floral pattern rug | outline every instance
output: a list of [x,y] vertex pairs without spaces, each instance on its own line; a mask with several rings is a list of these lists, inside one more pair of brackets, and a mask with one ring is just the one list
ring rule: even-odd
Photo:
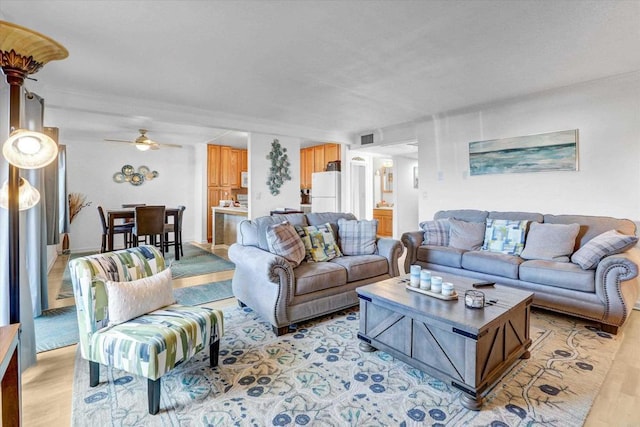
[[460,405],[460,391],[380,351],[369,353],[360,351],[357,336],[359,317],[357,308],[300,324],[296,331],[280,337],[274,335],[270,326],[249,309],[232,308],[225,310],[225,335],[221,341],[219,367],[209,369],[206,352],[162,377],[160,411],[155,417],[148,414],[146,380],[121,371],[101,367],[100,384],[94,388],[88,386],[88,363],[76,355],[72,425],[217,426],[375,426],[452,425],[526,426],[535,424],[553,426],[582,426],[623,338],[622,334],[615,336],[600,331],[587,321],[535,310],[531,317],[531,359],[518,361],[487,394],[482,411],[471,411]]

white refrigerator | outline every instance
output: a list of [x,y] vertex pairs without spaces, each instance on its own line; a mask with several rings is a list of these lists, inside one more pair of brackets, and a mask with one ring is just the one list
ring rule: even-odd
[[311,196],[311,212],[340,212],[341,207],[340,204],[341,195],[340,188],[341,183],[340,172],[335,171],[321,172],[312,173]]

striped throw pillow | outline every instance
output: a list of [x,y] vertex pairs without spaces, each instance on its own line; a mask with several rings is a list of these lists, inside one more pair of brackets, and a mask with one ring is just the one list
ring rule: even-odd
[[295,228],[287,221],[278,224],[274,224],[268,227],[266,231],[267,241],[270,252],[283,257],[295,268],[305,259],[305,247]]
[[424,232],[424,236],[423,245],[449,246],[449,236],[450,224],[448,219],[441,219],[437,220],[420,222],[419,226]]
[[376,245],[378,220],[354,220],[338,219],[338,232],[343,255],[364,255],[375,254],[377,247]]
[[571,261],[585,270],[596,268],[598,264],[604,257],[626,251],[638,242],[638,237],[630,235],[624,235],[615,230],[610,230],[591,239],[571,256]]

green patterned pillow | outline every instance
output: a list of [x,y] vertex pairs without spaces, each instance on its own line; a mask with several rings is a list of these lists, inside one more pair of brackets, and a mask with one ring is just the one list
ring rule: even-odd
[[335,241],[332,229],[330,223],[316,226],[295,226],[296,230],[300,236],[304,244],[306,252],[306,262],[319,262],[328,261],[334,258],[342,256],[339,248]]
[[520,255],[524,248],[526,233],[529,221],[525,220],[516,220],[494,219],[488,218],[486,221],[485,235],[482,250],[492,252],[515,255]]

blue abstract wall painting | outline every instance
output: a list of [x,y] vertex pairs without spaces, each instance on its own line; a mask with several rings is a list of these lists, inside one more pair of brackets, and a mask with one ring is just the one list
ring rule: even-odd
[[537,172],[548,171],[576,171],[578,167],[577,147],[578,143],[578,129],[569,130],[533,135],[484,141],[470,142],[469,147],[470,176],[476,175]]

